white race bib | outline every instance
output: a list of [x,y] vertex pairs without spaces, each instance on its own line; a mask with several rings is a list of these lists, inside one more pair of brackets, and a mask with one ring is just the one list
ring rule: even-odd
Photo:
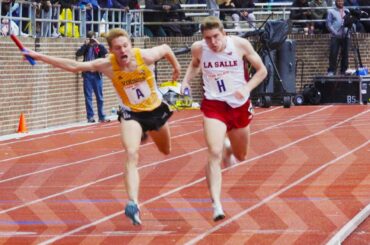
[[210,91],[213,96],[224,95],[228,95],[234,92],[235,88],[233,88],[232,84],[232,74],[228,73],[220,75],[216,76],[215,76],[211,78],[210,76],[208,79],[210,87],[209,85],[209,87]]
[[142,81],[134,84],[128,85],[124,87],[125,92],[127,95],[130,102],[130,103],[134,105],[139,104],[148,98],[150,98],[149,97],[151,93],[148,83],[146,81]]

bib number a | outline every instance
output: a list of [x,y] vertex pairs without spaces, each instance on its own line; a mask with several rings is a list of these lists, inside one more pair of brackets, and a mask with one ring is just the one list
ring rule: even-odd
[[150,94],[151,94],[149,86],[146,81],[144,81],[129,85],[124,87],[125,92],[128,98],[130,103],[134,105],[142,103],[144,101],[149,98]]

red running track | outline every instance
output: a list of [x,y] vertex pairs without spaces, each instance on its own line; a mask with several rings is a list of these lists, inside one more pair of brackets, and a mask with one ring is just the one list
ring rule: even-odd
[[[220,222],[213,222],[211,205],[205,179],[206,149],[203,137],[201,113],[197,110],[176,112],[171,121],[171,129],[173,140],[173,152],[168,156],[160,155],[150,140],[141,145],[139,168],[141,179],[141,207],[143,226],[135,227],[124,217],[123,210],[127,197],[123,185],[123,160],[125,153],[120,143],[118,123],[98,124],[76,128],[72,128],[0,142],[0,186],[1,190],[0,211],[0,244],[261,244],[327,244],[332,238],[348,236],[342,244],[370,244],[370,229],[368,211],[359,218],[359,213],[366,211],[370,202],[370,123],[370,111],[366,105],[337,105],[332,106],[308,106],[286,109],[279,107],[264,109],[257,108],[252,127],[251,147],[248,160],[232,167],[223,169],[223,182],[222,197],[227,218]],[[342,231],[348,222],[363,221],[357,228]]]

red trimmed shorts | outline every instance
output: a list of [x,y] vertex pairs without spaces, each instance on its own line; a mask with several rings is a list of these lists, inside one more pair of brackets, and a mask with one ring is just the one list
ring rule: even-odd
[[201,110],[206,117],[211,118],[217,119],[223,122],[227,127],[227,131],[230,131],[232,129],[243,128],[249,125],[253,117],[253,108],[250,99],[244,104],[241,107],[233,108],[225,102],[221,101],[214,100],[210,100],[203,98],[201,105]]

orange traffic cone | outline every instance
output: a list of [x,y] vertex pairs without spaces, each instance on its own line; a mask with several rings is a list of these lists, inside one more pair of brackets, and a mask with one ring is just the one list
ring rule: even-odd
[[18,131],[16,132],[21,133],[26,133],[28,130],[27,129],[25,117],[23,113],[21,113],[19,121]]

